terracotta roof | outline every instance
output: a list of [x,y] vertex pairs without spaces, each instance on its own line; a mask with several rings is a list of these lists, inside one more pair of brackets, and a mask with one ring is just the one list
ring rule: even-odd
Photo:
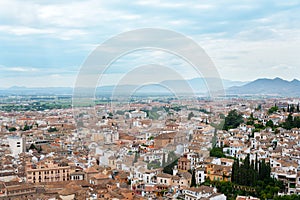
[[212,193],[214,189],[214,188],[206,186],[201,186],[197,188],[193,187],[186,190],[188,190],[196,192],[208,193]]
[[90,167],[84,170],[86,173],[98,173],[98,169],[97,171],[94,167]]
[[106,175],[99,173],[95,175],[94,174],[93,178],[98,179],[108,179],[110,178]]
[[172,178],[172,175],[164,173],[160,173],[162,174],[158,174],[157,177],[166,178]]

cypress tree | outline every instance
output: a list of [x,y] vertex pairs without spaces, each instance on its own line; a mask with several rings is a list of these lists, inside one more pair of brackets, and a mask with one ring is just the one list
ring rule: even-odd
[[291,114],[289,114],[289,115],[285,121],[284,126],[284,128],[288,130],[292,129],[293,123],[293,118]]
[[238,166],[236,170],[236,180],[237,178],[236,183],[239,184],[240,184],[242,179],[241,178],[241,165],[239,160],[238,159],[237,166]]
[[190,187],[196,187],[197,186],[196,181],[195,168],[192,172],[192,176],[191,183]]
[[250,156],[248,153],[244,161],[244,165],[246,169],[249,169],[250,165]]
[[258,174],[258,157],[256,152],[255,165],[254,171],[255,170]]
[[239,163],[239,161],[237,160],[235,160],[233,165],[232,172],[232,182],[237,183],[238,183],[239,180],[238,179]]
[[163,151],[162,163],[162,167],[165,167],[166,163],[165,162],[165,153]]
[[295,112],[295,108],[293,104],[292,104],[290,108],[290,112],[293,113]]
[[243,184],[241,185],[246,185],[248,186],[250,182],[251,177],[250,164],[250,157],[248,153],[243,163],[242,168],[242,172],[241,170],[242,175],[242,179],[243,177],[242,182]]
[[250,186],[253,186],[255,183],[256,182],[255,175],[256,171],[255,173],[255,167],[254,160],[251,160],[250,168],[250,172],[252,172],[248,175],[250,175]]

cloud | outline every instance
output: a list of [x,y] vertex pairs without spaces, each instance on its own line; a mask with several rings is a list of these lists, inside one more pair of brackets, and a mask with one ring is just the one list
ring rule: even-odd
[[13,26],[3,25],[5,26],[0,26],[0,31],[5,33],[9,33],[13,34],[17,36],[28,35],[45,34],[52,34],[56,32],[52,29],[41,29],[28,27],[22,26]]
[[40,70],[37,68],[28,67],[24,67],[16,66],[18,67],[13,67],[1,66],[0,64],[0,71],[4,71],[17,72],[37,72]]
[[[27,1],[15,0],[1,0],[0,5],[0,48],[2,53],[0,56],[1,64],[12,67],[0,67],[1,77],[5,79],[5,75],[24,74],[35,76],[39,73],[48,78],[52,75],[59,74],[75,76],[77,68],[75,69],[69,66],[79,66],[93,49],[99,44],[122,31],[148,27],[154,27],[175,30],[197,41],[214,61],[223,77],[228,79],[247,80],[260,76],[272,76],[280,72],[280,68],[285,69],[285,78],[300,78],[300,70],[286,68],[281,65],[296,67],[300,65],[298,54],[300,47],[300,2],[296,0],[282,1],[271,0],[266,2],[258,0],[233,1],[223,0],[217,0],[213,2],[203,2],[195,0],[184,1],[176,0],[152,1],[142,0],[122,2],[116,0],[104,1],[93,0],[81,1],[77,0],[65,2],[56,0],[52,1],[48,0],[44,1],[31,0]],[[154,58],[160,64],[170,64],[175,68],[180,69],[184,64],[175,59],[165,55],[160,55],[156,52],[145,54],[136,54],[126,59],[122,59],[115,64],[116,68],[111,70],[109,76],[114,79],[113,75],[129,70],[132,65],[147,64]],[[181,71],[187,77],[193,75],[191,71],[185,72]],[[28,67],[17,67],[20,66],[35,66],[36,72]],[[38,78],[32,78],[31,82],[38,82]]]
[[280,65],[275,65],[271,67],[271,69],[276,70],[284,70],[282,71],[289,70],[295,70],[297,69],[293,66],[288,65],[284,64],[278,64]]

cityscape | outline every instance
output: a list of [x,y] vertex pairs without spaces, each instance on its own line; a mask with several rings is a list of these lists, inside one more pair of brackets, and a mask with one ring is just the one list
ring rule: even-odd
[[298,55],[300,44],[300,2],[291,0],[283,2],[239,1],[156,1],[138,0],[126,3],[95,0],[62,2],[56,1],[41,1],[2,0],[0,4],[0,100],[0,200],[141,200],[145,199],[154,200],[300,200],[300,73]]

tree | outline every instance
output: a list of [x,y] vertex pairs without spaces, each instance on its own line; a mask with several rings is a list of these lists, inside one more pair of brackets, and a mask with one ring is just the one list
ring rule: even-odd
[[196,181],[195,169],[193,170],[192,171],[192,176],[191,183],[190,187],[196,187],[197,186]]
[[233,165],[232,172],[232,182],[237,183],[239,183],[239,160],[237,160],[239,159],[235,160]]
[[237,128],[242,122],[243,124],[243,118],[242,114],[238,113],[238,111],[236,110],[231,110],[225,118],[225,122],[224,125],[223,130],[228,130],[233,128]]
[[188,120],[191,120],[192,117],[194,117],[194,113],[192,112],[191,111],[188,115]]
[[17,130],[15,127],[12,127],[8,128],[8,130],[9,132],[13,132]]
[[27,125],[26,123],[23,128],[23,131],[26,131],[31,129],[32,127]]
[[277,195],[280,190],[284,189],[283,182],[277,180],[270,177],[271,169],[270,164],[262,160],[258,162],[256,157],[255,162],[250,160],[250,155],[247,155],[245,159],[240,164],[240,160],[236,160],[233,164],[232,173],[232,183],[206,180],[204,184],[208,186],[212,185],[217,187],[218,191],[225,194],[228,199],[235,199],[237,195],[250,196],[258,197],[262,199],[274,199]]
[[215,147],[211,149],[210,152],[210,156],[213,157],[222,158],[226,157],[224,153],[223,152],[223,148],[217,147]]
[[38,148],[32,143],[29,148],[29,150],[35,150],[33,149],[38,150]]
[[164,166],[163,171],[164,173],[171,174],[172,176],[173,172],[173,169],[176,164],[177,166],[178,160],[178,159],[174,160],[173,162],[166,166]]
[[293,127],[296,128],[300,128],[300,117],[295,117],[293,121]]
[[290,107],[290,113],[294,113],[295,111],[295,106],[292,104]]
[[278,108],[276,104],[274,105],[276,106],[271,107],[268,111],[268,113],[269,115],[274,113],[278,111]]
[[266,123],[266,127],[268,127],[273,128],[274,126],[274,124],[272,120],[270,120]]
[[251,113],[250,116],[247,121],[247,125],[254,125],[254,121],[256,120],[253,115],[253,113]]
[[165,159],[165,153],[163,151],[162,162],[162,166],[163,168],[166,164]]
[[263,181],[267,179],[267,180],[270,179],[271,175],[271,168],[269,163],[265,163],[265,160],[262,160],[259,164],[259,180],[262,180]]
[[291,130],[293,128],[300,128],[300,117],[297,117],[299,116],[293,118],[292,114],[290,113],[286,120],[285,121],[282,125],[282,127],[288,130]]
[[262,109],[262,105],[260,103],[257,108],[254,110],[260,111]]
[[48,130],[48,132],[54,132],[58,131],[56,127],[50,127]]
[[291,114],[289,114],[283,125],[283,129],[284,128],[288,130],[292,129],[293,127],[293,118]]
[[258,171],[258,157],[256,152],[255,163],[254,170],[257,171]]

